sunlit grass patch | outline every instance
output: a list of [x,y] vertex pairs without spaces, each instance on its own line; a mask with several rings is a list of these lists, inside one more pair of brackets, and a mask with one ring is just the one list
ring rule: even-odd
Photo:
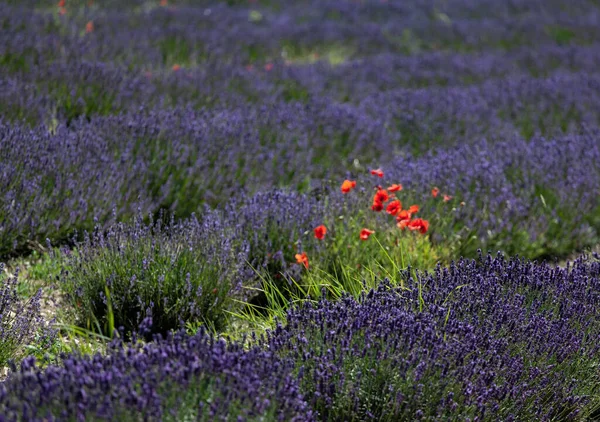
[[337,45],[326,45],[310,47],[299,45],[291,42],[287,42],[282,45],[281,55],[282,59],[288,63],[300,65],[313,64],[322,61],[332,66],[337,66],[342,64],[349,60],[354,55],[354,50],[351,46]]

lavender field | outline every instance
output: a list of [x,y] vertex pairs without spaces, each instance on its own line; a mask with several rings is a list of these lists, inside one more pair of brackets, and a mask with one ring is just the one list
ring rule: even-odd
[[0,0],[0,263],[0,421],[600,421],[600,1],[589,0],[226,0]]

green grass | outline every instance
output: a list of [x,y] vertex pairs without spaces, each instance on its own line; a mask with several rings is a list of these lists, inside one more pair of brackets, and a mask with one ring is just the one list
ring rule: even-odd
[[282,57],[291,63],[300,65],[307,64],[313,64],[320,61],[327,63],[332,66],[337,66],[343,64],[353,57],[355,51],[353,47],[339,44],[328,44],[309,46],[302,45],[288,41],[282,42]]

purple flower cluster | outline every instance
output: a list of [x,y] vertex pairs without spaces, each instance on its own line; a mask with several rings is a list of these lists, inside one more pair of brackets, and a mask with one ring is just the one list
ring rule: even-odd
[[[485,141],[429,153],[421,157],[406,156],[395,160],[386,170],[391,180],[400,180],[409,188],[422,189],[423,200],[429,196],[429,189],[435,185],[455,198],[452,204],[438,209],[437,216],[438,221],[433,223],[433,239],[449,238],[456,234],[456,229],[464,229],[478,238],[478,243],[492,249],[532,256],[561,255],[593,243],[600,232],[600,209],[599,202],[600,170],[596,164],[600,159],[599,133],[597,129],[586,129],[581,134],[548,139],[536,137],[528,141],[520,139],[492,143]],[[462,253],[472,255],[474,250],[463,249]],[[457,205],[462,201],[466,202],[464,206]],[[424,212],[432,213],[434,209],[430,209]]]
[[256,348],[246,351],[238,344],[228,344],[203,333],[188,337],[184,332],[144,345],[114,342],[106,355],[82,356],[65,356],[61,364],[40,370],[33,359],[24,360],[19,371],[10,375],[8,380],[0,385],[0,412],[3,421],[114,420],[178,421],[185,420],[211,421],[244,420],[305,421],[315,420],[303,398],[296,381],[291,375],[289,364],[280,360],[270,352]]
[[597,403],[592,393],[600,379],[595,368],[599,353],[600,326],[597,316],[600,311],[599,281],[600,264],[579,261],[569,268],[556,268],[499,256],[475,261],[462,261],[430,274],[406,273],[406,284],[401,288],[384,283],[376,290],[362,295],[358,300],[348,297],[334,303],[323,300],[313,304],[309,303],[288,312],[287,325],[278,327],[269,337],[268,347],[283,358],[294,360],[302,391],[321,420],[440,420],[450,418],[478,420],[569,420],[589,414]]
[[257,194],[251,197],[229,202],[227,210],[224,214],[228,224],[235,228],[236,235],[249,242],[250,264],[266,266],[270,263],[279,262],[284,270],[287,262],[294,262],[293,255],[302,248],[299,240],[307,230],[317,226],[328,211],[324,203],[317,197],[319,189],[315,189],[315,195],[304,195],[292,192],[278,191]]
[[0,263],[0,366],[4,366],[10,361],[21,357],[23,346],[37,341],[41,345],[48,345],[52,343],[56,334],[43,319],[40,312],[41,289],[33,296],[26,300],[18,297],[18,273],[7,279],[4,274],[4,264]]
[[130,225],[120,224],[113,226],[106,231],[99,229],[76,244],[76,252],[65,251],[64,266],[60,287],[75,310],[79,324],[88,324],[90,329],[95,327],[92,321],[97,321],[107,335],[111,335],[114,329],[122,327],[126,334],[133,332],[146,317],[153,317],[148,333],[164,333],[188,323],[201,323],[219,331],[226,325],[227,311],[232,310],[234,299],[245,300],[247,295],[241,290],[247,276],[246,265],[248,250],[246,242],[235,237],[233,233],[214,212],[206,212],[200,220],[195,217],[182,221],[166,223],[160,220],[145,225],[139,217]]

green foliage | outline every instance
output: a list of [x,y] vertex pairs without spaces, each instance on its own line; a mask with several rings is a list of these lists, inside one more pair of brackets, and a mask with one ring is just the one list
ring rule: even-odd
[[7,72],[11,73],[22,72],[26,72],[29,66],[26,59],[26,55],[18,55],[8,52],[0,56],[0,67],[4,68]]
[[298,82],[292,79],[287,79],[279,82],[284,100],[287,102],[301,102],[306,103],[310,99],[310,95],[309,91]]
[[4,264],[0,264],[0,367],[4,366],[10,361],[17,361],[26,356],[25,346],[30,343],[36,344],[40,348],[53,341],[54,335],[47,325],[40,317],[40,307],[41,289],[34,295],[27,299],[20,299],[18,293],[18,276],[6,277],[4,270]]
[[572,29],[565,27],[557,25],[551,25],[553,26],[548,26],[546,30],[548,34],[557,44],[562,45],[568,44],[576,37],[576,33]]
[[56,102],[57,112],[66,119],[67,124],[81,117],[90,118],[95,115],[108,115],[120,111],[119,107],[115,104],[116,92],[112,91],[104,86],[92,83],[79,84],[74,86],[65,82],[57,82],[50,85],[49,89],[51,98]]
[[35,295],[39,288],[47,287],[57,280],[63,266],[57,249],[49,252],[43,251],[46,248],[42,248],[34,250],[27,256],[17,258],[9,263],[9,268],[19,268],[20,273],[17,289],[18,295],[22,298],[29,298]]
[[249,44],[246,48],[247,56],[249,63],[259,63],[265,60],[267,53],[263,47],[257,44]]
[[193,64],[202,54],[203,48],[202,44],[197,41],[192,45],[184,36],[171,35],[161,39],[158,43],[159,50],[161,54],[163,65],[170,67],[177,64],[181,66]]
[[[285,270],[277,260],[269,261],[266,266],[256,270],[260,281],[259,291],[261,299],[247,304],[243,318],[255,322],[259,314],[271,322],[275,317],[281,319],[290,303],[297,303],[310,298],[320,298],[324,292],[328,299],[338,299],[344,293],[350,293],[357,298],[364,290],[376,287],[381,279],[387,278],[393,285],[403,286],[401,271],[408,267],[426,270],[433,269],[440,260],[449,256],[449,252],[443,244],[434,246],[427,235],[398,229],[394,218],[384,213],[362,212],[343,207],[339,211],[340,215],[329,215],[322,220],[328,231],[323,240],[315,239],[312,230],[299,234],[300,242],[309,259],[309,268],[305,269],[301,264],[295,263],[295,255],[298,251],[281,236],[277,226],[273,226],[269,238],[278,241],[277,245],[292,267]],[[374,229],[376,233],[366,240],[361,240],[359,234],[363,227]]]
[[336,66],[346,62],[354,55],[354,49],[351,45],[335,44],[327,44],[305,45],[290,41],[286,40],[281,42],[281,46],[284,58],[290,63],[299,64],[311,64],[318,61],[322,61],[332,66]]
[[80,327],[60,323],[53,324],[53,329],[57,330],[57,335],[52,338],[45,337],[40,334],[36,334],[35,341],[25,347],[27,355],[35,357],[38,364],[42,367],[59,364],[62,356],[66,354],[89,355],[93,355],[97,353],[104,353],[110,338],[107,337],[90,330],[86,330]]
[[228,235],[227,228],[193,219],[186,222],[164,226],[159,222],[145,226],[138,220],[131,226],[122,225],[106,235],[100,233],[78,245],[78,253],[65,257],[69,270],[62,273],[60,285],[74,311],[78,324],[106,335],[121,327],[128,333],[135,331],[146,316],[152,316],[152,332],[163,334],[188,322],[200,322],[217,330],[225,329],[229,310],[236,296],[238,271],[243,263],[236,260],[239,249],[230,241],[224,240]]
[[160,202],[158,209],[165,209],[179,216],[189,216],[201,206],[205,196],[203,186],[207,178],[202,178],[197,174],[192,173],[191,169],[198,158],[199,152],[193,149],[186,153],[180,150],[176,150],[173,143],[162,136],[154,140],[140,139],[134,144],[133,156],[149,163],[148,171],[146,175],[148,179],[148,192],[153,199]]
[[330,284],[339,286],[339,290],[350,293],[356,296],[366,288],[375,287],[381,279],[387,278],[395,285],[402,285],[400,271],[405,269],[409,266],[424,269],[433,269],[441,257],[438,249],[434,248],[426,235],[400,230],[391,222],[392,227],[385,227],[385,223],[378,226],[368,225],[375,228],[375,233],[366,241],[360,240],[359,235],[362,226],[355,221],[351,221],[346,229],[338,230],[335,224],[331,226],[332,239],[323,239],[324,244],[317,249],[317,253],[313,254],[313,264],[307,273],[302,279],[303,283],[307,283],[307,290],[314,296],[323,284]]
[[46,284],[52,281],[57,280],[63,267],[60,258],[60,252],[57,248],[48,252],[41,252],[35,251],[27,258],[30,263],[30,265],[27,271],[27,278],[33,280],[38,280],[42,281]]

